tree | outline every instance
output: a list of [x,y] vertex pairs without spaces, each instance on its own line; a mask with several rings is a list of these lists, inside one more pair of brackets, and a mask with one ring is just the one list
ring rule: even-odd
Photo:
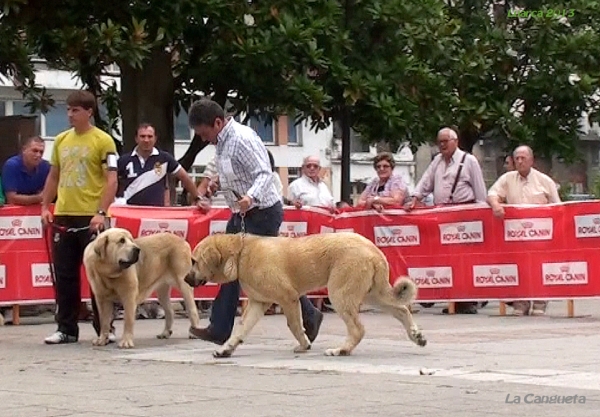
[[576,147],[580,132],[579,125],[582,114],[594,122],[599,108],[597,93],[600,70],[597,59],[600,52],[600,7],[596,1],[578,0],[566,3],[541,1],[495,1],[465,0],[449,2],[446,7],[448,15],[458,28],[455,41],[447,51],[445,58],[433,64],[447,79],[457,98],[446,109],[447,124],[456,124],[459,128],[462,148],[470,151],[483,134],[491,133],[504,138],[508,150],[520,143],[531,145],[539,156],[547,158],[557,155],[569,160],[576,158]]

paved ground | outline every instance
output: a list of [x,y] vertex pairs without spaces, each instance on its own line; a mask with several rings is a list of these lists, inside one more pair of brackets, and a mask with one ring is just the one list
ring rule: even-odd
[[[219,416],[294,417],[304,415],[323,417],[375,416],[512,416],[518,415],[571,416],[598,416],[600,408],[600,300],[576,302],[576,314],[584,316],[568,320],[565,303],[555,302],[550,305],[548,317],[497,317],[497,306],[491,304],[475,316],[444,316],[440,314],[441,306],[423,310],[415,316],[429,341],[425,349],[413,345],[393,319],[376,312],[362,313],[368,334],[351,357],[331,358],[323,356],[323,351],[340,343],[344,332],[342,322],[332,313],[327,314],[319,337],[308,354],[296,355],[291,352],[294,343],[281,315],[265,317],[245,344],[228,360],[212,359],[213,345],[187,339],[188,320],[177,319],[173,339],[162,341],[153,338],[163,327],[159,320],[138,321],[136,325],[136,349],[124,352],[115,347],[93,348],[90,343],[93,333],[90,323],[82,323],[82,337],[79,345],[45,346],[40,341],[55,328],[50,319],[24,318],[23,325],[0,327],[0,415],[8,417],[86,416],[157,416]],[[532,404],[536,396],[570,397],[570,404]],[[122,324],[118,321],[118,335]],[[522,403],[514,403],[518,396]]]

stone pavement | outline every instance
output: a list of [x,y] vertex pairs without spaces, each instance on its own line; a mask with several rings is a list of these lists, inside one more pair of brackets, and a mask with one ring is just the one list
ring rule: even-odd
[[[266,316],[245,343],[227,360],[216,360],[211,357],[214,346],[202,341],[187,339],[188,320],[176,319],[173,337],[166,342],[153,337],[162,330],[162,320],[141,320],[136,323],[136,348],[128,351],[119,350],[115,345],[96,349],[89,343],[94,334],[90,323],[81,323],[81,340],[78,345],[44,346],[41,340],[55,329],[52,319],[24,318],[21,326],[0,327],[0,417],[101,416],[253,417],[290,416],[346,417],[355,416],[513,416],[517,415],[572,416],[598,416],[600,408],[600,300],[576,301],[576,318],[566,318],[566,302],[551,302],[547,317],[498,317],[497,304],[492,303],[475,316],[444,316],[440,314],[443,304],[414,315],[429,342],[424,349],[412,344],[395,319],[376,312],[361,313],[368,334],[351,357],[331,358],[323,356],[323,351],[340,343],[344,335],[344,325],[334,313],[328,313],[311,352],[299,356],[291,351],[295,343],[282,315]],[[532,404],[536,396],[570,397],[568,404]],[[117,321],[117,335],[123,322]]]

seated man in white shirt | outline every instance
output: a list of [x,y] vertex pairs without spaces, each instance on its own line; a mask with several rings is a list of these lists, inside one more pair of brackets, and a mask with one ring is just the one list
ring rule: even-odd
[[315,156],[309,156],[304,159],[302,167],[302,176],[291,183],[288,190],[288,199],[293,203],[296,208],[300,208],[304,205],[308,206],[323,207],[335,210],[335,201],[329,189],[319,176],[321,166],[319,157]]

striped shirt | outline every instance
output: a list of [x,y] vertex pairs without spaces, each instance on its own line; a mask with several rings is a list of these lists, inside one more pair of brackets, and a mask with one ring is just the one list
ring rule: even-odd
[[227,204],[233,212],[239,212],[236,195],[228,190],[234,190],[241,196],[248,195],[253,201],[250,208],[256,207],[260,209],[271,207],[282,200],[278,193],[273,179],[273,175],[266,147],[256,132],[249,127],[236,122],[233,118],[229,119],[217,138],[216,153],[216,165],[221,187],[225,191],[225,197]]

